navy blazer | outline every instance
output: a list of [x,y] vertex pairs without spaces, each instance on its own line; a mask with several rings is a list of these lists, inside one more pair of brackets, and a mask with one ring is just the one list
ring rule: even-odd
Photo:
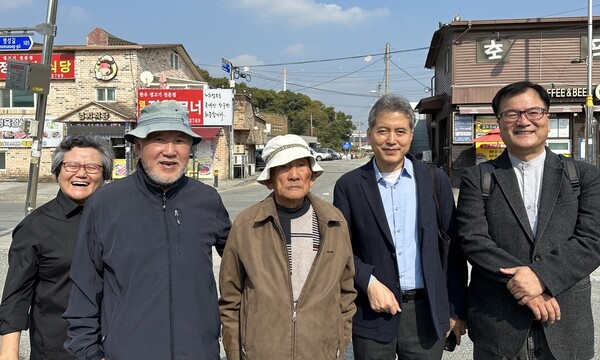
[[[377,313],[371,309],[367,294],[369,279],[372,274],[393,292],[397,300],[401,305],[401,290],[395,249],[375,176],[375,172],[372,161],[344,175],[337,181],[334,191],[334,205],[340,209],[346,218],[349,227],[354,254],[356,274],[355,283],[358,293],[356,301],[357,312],[353,320],[353,334],[382,342],[392,341],[397,334],[401,314]],[[405,156],[413,162],[417,192],[417,228],[421,249],[424,282],[432,319],[438,338],[442,339],[449,326],[450,314],[463,318],[465,305],[467,278],[467,265],[457,241],[443,242],[438,241],[438,227],[435,207],[433,178],[428,165],[416,160],[410,153]],[[455,205],[449,179],[440,169],[440,190],[439,208],[443,230],[452,238],[454,233],[454,219]],[[447,270],[443,268],[440,253],[449,254]]]

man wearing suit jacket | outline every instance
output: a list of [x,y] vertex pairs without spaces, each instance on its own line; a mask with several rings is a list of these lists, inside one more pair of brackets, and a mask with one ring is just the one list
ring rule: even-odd
[[394,359],[397,354],[399,359],[441,359],[446,338],[452,330],[459,343],[464,330],[462,319],[467,278],[466,262],[456,242],[439,238],[434,189],[439,188],[439,206],[440,226],[448,235],[453,235],[454,201],[448,178],[439,168],[438,185],[434,185],[434,177],[428,166],[407,153],[412,141],[415,118],[412,107],[406,99],[392,95],[384,95],[374,105],[369,114],[367,136],[375,156],[366,164],[342,176],[335,185],[334,203],[344,214],[349,226],[356,270],[355,279],[357,312],[353,319],[353,347],[355,360]]
[[468,302],[469,306],[467,319],[470,337],[474,342],[474,360],[517,359],[591,359],[594,355],[594,334],[591,301],[590,275],[600,264],[600,170],[586,163],[573,161],[578,171],[580,195],[578,196],[563,167],[568,165],[544,146],[549,132],[549,118],[550,98],[546,90],[539,85],[524,81],[507,85],[496,94],[492,104],[506,149],[498,158],[490,162],[494,167],[491,177],[492,183],[487,201],[482,198],[481,172],[478,166],[464,170],[459,197],[457,219],[458,231],[462,247],[472,267]]

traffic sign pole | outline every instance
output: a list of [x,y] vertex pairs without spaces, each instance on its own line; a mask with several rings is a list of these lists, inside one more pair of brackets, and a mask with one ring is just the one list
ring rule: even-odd
[[[39,176],[39,171],[41,160],[41,156],[43,141],[43,136],[46,112],[47,98],[46,94],[40,93],[38,97],[36,108],[36,119],[38,122],[37,138],[34,138],[30,163],[28,183],[27,194],[25,208],[25,213],[28,214],[35,209],[36,205],[37,192]],[[42,53],[42,64],[46,65],[50,65],[52,56],[55,33],[55,29],[57,9],[57,4],[58,0],[48,0],[47,17],[46,24],[39,27],[48,30],[48,26],[53,31],[43,31],[44,39],[44,45]]]

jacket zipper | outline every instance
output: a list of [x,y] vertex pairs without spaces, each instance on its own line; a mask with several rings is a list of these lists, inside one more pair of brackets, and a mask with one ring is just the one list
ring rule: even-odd
[[166,236],[166,242],[168,258],[169,287],[169,311],[170,321],[171,355],[171,359],[175,359],[175,343],[174,334],[173,311],[173,300],[172,277],[173,277],[171,259],[172,261],[171,250],[171,245],[170,240],[167,214],[166,209],[166,205],[167,199],[166,192],[163,192],[162,197],[163,218],[164,220]]

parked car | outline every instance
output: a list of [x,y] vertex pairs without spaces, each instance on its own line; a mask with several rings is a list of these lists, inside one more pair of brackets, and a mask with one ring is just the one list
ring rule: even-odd
[[255,170],[258,171],[262,171],[265,167],[265,162],[262,157],[262,153],[263,149],[262,148],[260,149],[256,149],[255,156]]
[[332,156],[330,153],[323,149],[318,147],[314,147],[310,150],[313,155],[317,161],[328,160],[332,160]]
[[330,148],[323,148],[323,150],[325,150],[332,155],[332,160],[335,160],[342,159],[342,154],[341,154]]

